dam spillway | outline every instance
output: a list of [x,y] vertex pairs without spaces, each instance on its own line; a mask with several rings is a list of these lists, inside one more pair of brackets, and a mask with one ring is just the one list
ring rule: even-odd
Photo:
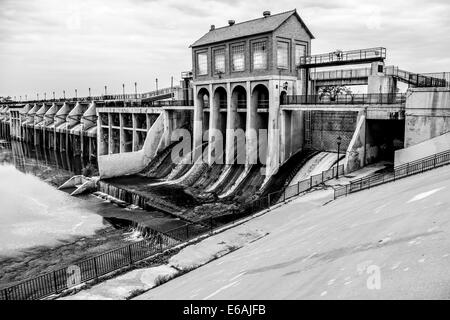
[[[296,11],[292,10],[275,15],[269,15],[239,25],[241,43],[237,44],[227,31],[236,29],[233,25],[218,29],[213,28],[192,44],[192,70],[182,73],[180,85],[145,93],[106,95],[76,98],[6,103],[0,108],[2,137],[24,141],[47,150],[64,151],[95,169],[85,174],[100,176],[99,191],[141,207],[173,214],[195,221],[195,212],[206,205],[218,204],[226,208],[284,189],[317,173],[319,169],[328,170],[341,160],[347,174],[379,160],[394,163],[396,152],[417,142],[418,118],[434,121],[439,128],[429,134],[435,136],[446,132],[447,128],[418,112],[421,96],[431,94],[438,105],[443,104],[450,84],[446,73],[420,74],[385,65],[387,49],[379,47],[311,54],[311,42],[314,37]],[[348,90],[333,92],[332,87],[366,85],[366,93],[353,93]],[[398,93],[398,81],[408,85],[408,93]],[[255,24],[265,31],[262,35],[254,34]],[[320,68],[341,68],[351,66],[347,69],[324,70]],[[436,118],[446,118],[445,111]],[[318,153],[328,153],[323,160]],[[351,68],[355,65],[365,65],[360,68]]]

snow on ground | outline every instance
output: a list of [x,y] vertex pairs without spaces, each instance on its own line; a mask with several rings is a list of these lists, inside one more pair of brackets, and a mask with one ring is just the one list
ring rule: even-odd
[[216,236],[207,238],[200,242],[186,247],[169,259],[168,264],[150,268],[136,269],[119,276],[106,281],[73,295],[61,298],[65,300],[97,300],[124,299],[128,297],[136,290],[147,290],[155,286],[162,278],[175,276],[181,272],[190,270],[198,267],[241,247],[266,235],[267,232],[258,228],[242,226],[240,229],[231,229],[225,232],[217,234]]
[[450,191],[450,167],[447,166],[350,195],[325,204],[332,196],[332,190],[321,190],[297,199],[268,213],[218,235],[226,238],[228,233],[243,233],[247,230],[269,230],[270,234],[239,249],[140,295],[137,299],[334,299],[343,298],[356,299],[363,298],[376,299],[417,298],[450,299]]

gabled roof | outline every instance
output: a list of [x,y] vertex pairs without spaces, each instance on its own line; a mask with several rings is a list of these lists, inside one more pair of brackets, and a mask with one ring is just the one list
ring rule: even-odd
[[272,32],[279,28],[285,21],[293,15],[295,15],[311,38],[314,39],[314,37],[297,13],[296,9],[289,11],[255,19],[235,24],[231,26],[227,26],[215,29],[210,31],[203,36],[189,47],[195,47],[204,45],[252,35]]

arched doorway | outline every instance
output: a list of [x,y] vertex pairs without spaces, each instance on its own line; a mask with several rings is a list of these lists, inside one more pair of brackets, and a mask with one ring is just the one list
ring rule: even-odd
[[[248,145],[247,153],[250,158],[250,163],[256,163],[265,164],[267,156],[267,145],[268,125],[269,115],[268,111],[269,107],[269,92],[267,87],[262,84],[257,84],[252,91],[249,115],[250,119],[247,121],[248,125],[247,131],[251,130],[247,136],[251,138],[246,140]],[[255,142],[255,137],[257,137]]]
[[280,94],[280,105],[285,105],[287,102],[287,95],[286,91],[282,91]]
[[227,139],[230,139],[230,149],[226,150],[231,154],[227,155],[227,163],[245,164],[246,158],[246,141],[245,134],[247,118],[247,91],[242,85],[238,85],[233,88],[231,99],[231,115],[229,115],[229,119],[232,132],[228,135]]
[[205,88],[201,88],[198,92],[197,97],[197,105],[198,107],[197,112],[199,113],[197,117],[196,116],[196,121],[201,121],[202,123],[202,132],[205,132],[209,127],[209,117],[210,99],[210,95],[209,91]]

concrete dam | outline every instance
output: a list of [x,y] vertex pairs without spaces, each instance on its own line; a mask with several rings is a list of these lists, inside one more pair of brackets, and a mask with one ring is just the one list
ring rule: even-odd
[[[18,140],[45,150],[64,151],[79,158],[83,168],[78,174],[99,177],[91,191],[100,192],[145,209],[164,212],[182,220],[200,222],[212,218],[222,222],[231,220],[247,202],[273,194],[277,198],[286,188],[333,168],[332,174],[347,174],[368,165],[383,161],[391,168],[398,161],[413,161],[417,153],[409,150],[418,144],[440,138],[448,142],[432,143],[429,154],[445,149],[449,142],[443,136],[450,130],[449,109],[449,73],[418,74],[385,65],[387,51],[382,47],[333,52],[311,55],[311,41],[315,38],[294,10],[236,24],[232,21],[223,29],[212,26],[206,34],[192,44],[192,70],[181,74],[181,85],[141,94],[106,95],[54,100],[13,101],[2,103],[0,113],[2,138]],[[335,90],[353,86],[365,86],[366,93]],[[400,93],[397,85],[399,81],[409,86],[406,92]]]

